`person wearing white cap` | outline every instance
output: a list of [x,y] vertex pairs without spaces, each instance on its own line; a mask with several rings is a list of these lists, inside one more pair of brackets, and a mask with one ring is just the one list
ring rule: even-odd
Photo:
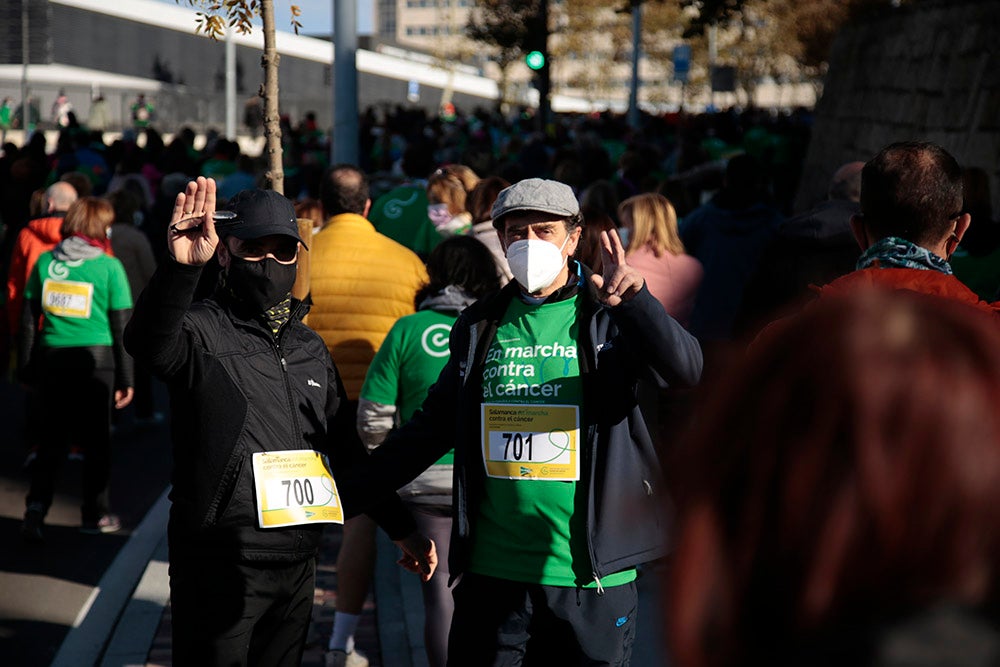
[[[383,492],[354,484],[347,470],[353,461],[365,459],[340,377],[322,339],[301,321],[308,306],[291,298],[301,240],[292,203],[279,193],[257,189],[240,192],[229,203],[230,211],[215,213],[215,181],[200,177],[177,196],[169,230],[168,256],[158,267],[138,301],[124,337],[128,351],[167,383],[171,398],[174,465],[168,530],[172,619],[172,657],[177,665],[300,665],[313,603],[316,555],[323,527],[365,510],[406,552],[400,564],[429,578],[437,561],[433,543],[415,531],[414,521],[393,490]],[[191,304],[202,267],[215,254],[222,268],[221,282],[210,298]]]
[[571,187],[555,181],[529,178],[500,191],[491,213],[514,279],[500,291],[473,304],[460,315],[451,332],[449,360],[419,411],[373,452],[363,473],[370,484],[396,489],[454,447],[453,529],[449,562],[455,605],[448,650],[448,665],[558,664],[563,665],[628,665],[636,624],[636,566],[667,554],[670,516],[660,465],[637,403],[636,386],[641,377],[665,386],[691,386],[700,379],[702,359],[699,343],[662,309],[636,270],[626,265],[624,248],[614,231],[602,234],[603,270],[599,276],[571,258],[580,240],[581,215]]

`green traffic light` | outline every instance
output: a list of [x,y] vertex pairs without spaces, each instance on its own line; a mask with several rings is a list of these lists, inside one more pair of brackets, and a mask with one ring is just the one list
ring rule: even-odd
[[528,53],[525,57],[525,61],[528,67],[533,70],[541,70],[545,65],[545,55],[541,52],[536,50]]

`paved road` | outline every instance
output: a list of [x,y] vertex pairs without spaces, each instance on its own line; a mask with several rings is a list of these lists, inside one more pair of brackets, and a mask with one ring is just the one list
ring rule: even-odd
[[[48,517],[44,545],[25,545],[18,534],[29,480],[22,466],[27,448],[24,443],[24,394],[19,386],[0,380],[0,494],[0,653],[4,665],[44,666],[51,662],[70,629],[82,623],[87,613],[99,599],[98,583],[142,519],[167,486],[169,478],[169,449],[165,425],[141,430],[131,425],[131,410],[124,411],[114,441],[111,498],[113,508],[122,518],[125,530],[113,535],[85,535],[78,533],[81,463],[70,461],[62,468],[56,499]],[[61,417],[57,408],[47,411],[46,419],[56,420]]]

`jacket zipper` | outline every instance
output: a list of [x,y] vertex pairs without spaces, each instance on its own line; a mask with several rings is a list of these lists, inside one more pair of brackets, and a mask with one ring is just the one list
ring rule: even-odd
[[[588,550],[593,570],[592,574],[597,586],[597,592],[599,596],[603,596],[605,592],[598,573],[598,563],[591,533],[589,504],[596,501],[596,495],[594,489],[594,481],[595,477],[593,449],[596,436],[596,427],[593,420],[588,420],[587,430],[586,451],[587,463],[589,471],[588,498],[588,511],[585,520],[585,532]],[[587,332],[583,347],[589,357],[591,378],[596,378],[598,362],[598,352],[595,346],[595,330],[596,314],[591,312],[587,324]],[[585,403],[587,398],[586,391],[583,398]]]
[[278,340],[273,341],[273,348],[281,367],[289,414],[295,426],[295,430],[291,433],[291,450],[299,449],[299,444],[294,435],[300,432],[298,420],[294,405],[294,399],[290,384],[286,359],[285,358],[280,344],[280,340],[284,333],[284,329],[279,334]]

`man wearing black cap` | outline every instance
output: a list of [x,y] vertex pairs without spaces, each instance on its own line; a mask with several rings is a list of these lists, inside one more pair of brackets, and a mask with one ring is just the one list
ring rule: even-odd
[[[215,213],[215,181],[199,177],[177,196],[168,234],[169,258],[161,264],[139,299],[126,332],[126,346],[137,362],[146,364],[167,383],[171,396],[174,463],[169,536],[173,658],[177,665],[299,665],[312,608],[316,554],[323,523],[341,523],[345,515],[368,512],[404,550],[402,565],[429,578],[436,562],[433,544],[415,532],[412,519],[393,493],[376,496],[338,473],[366,456],[355,431],[354,414],[346,408],[341,380],[321,338],[300,322],[307,307],[291,298],[300,239],[292,203],[275,191],[246,190],[232,198],[230,211]],[[192,296],[203,266],[215,254],[223,271],[218,287],[212,298],[192,304]]]
[[371,454],[372,483],[396,489],[454,447],[453,531],[449,555],[455,604],[448,649],[448,665],[628,665],[636,624],[636,566],[666,555],[669,537],[668,503],[654,448],[639,410],[636,392],[639,378],[662,385],[687,386],[698,382],[703,362],[699,345],[650,294],[640,274],[625,262],[625,252],[615,232],[602,233],[603,273],[599,276],[571,258],[579,242],[581,219],[578,203],[569,185],[549,180],[527,179],[500,192],[491,212],[514,279],[505,288],[465,309],[451,331],[449,360],[419,412]]

